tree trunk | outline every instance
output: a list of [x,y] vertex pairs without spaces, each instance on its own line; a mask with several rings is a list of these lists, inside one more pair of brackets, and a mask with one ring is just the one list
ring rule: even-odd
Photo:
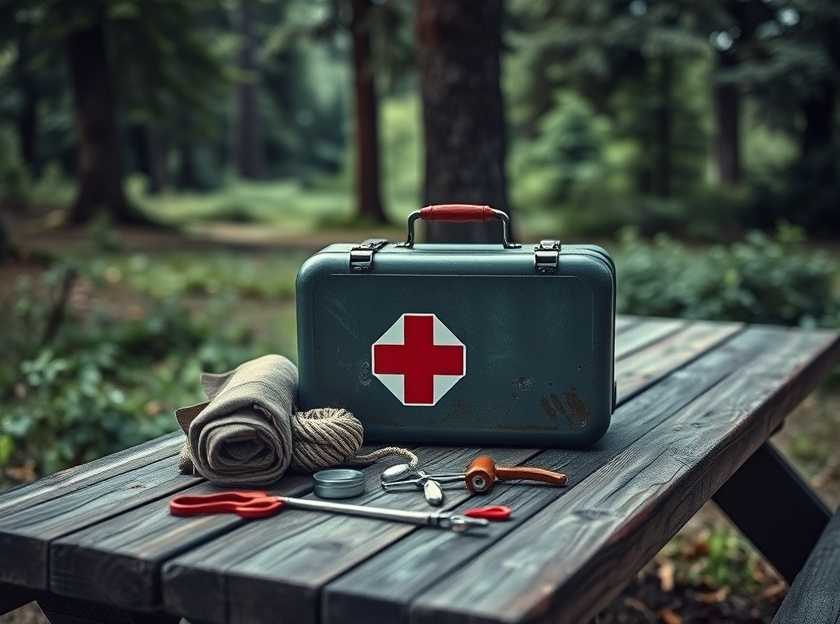
[[[424,203],[428,204],[443,203],[489,204],[495,208],[509,212],[506,172],[506,133],[500,75],[502,0],[420,0],[417,16],[417,33],[425,147]],[[494,223],[461,225],[430,223],[427,228],[427,239],[433,241],[500,242],[500,226]]]
[[18,121],[18,132],[22,159],[26,164],[33,177],[38,177],[40,173],[40,164],[37,153],[38,121],[37,110],[39,95],[32,82],[21,84],[22,105]]
[[264,169],[263,150],[258,102],[256,48],[256,39],[254,31],[254,3],[250,0],[241,0],[239,14],[239,34],[241,38],[239,52],[239,68],[245,75],[245,79],[238,84],[236,96],[236,118],[234,134],[234,159],[238,173],[243,178],[258,179],[263,176]]
[[148,191],[151,194],[160,194],[168,185],[167,165],[168,148],[167,141],[161,136],[161,132],[156,128],[147,126],[146,131],[149,159],[149,170],[150,168]]
[[75,119],[78,133],[77,176],[78,189],[68,217],[69,223],[85,223],[101,212],[107,212],[115,222],[149,224],[148,220],[131,208],[123,191],[122,166],[115,111],[115,101],[106,50],[104,26],[99,22],[70,33],[66,40],[66,50],[73,90]]
[[40,165],[37,154],[38,120],[37,108],[40,97],[36,81],[30,66],[32,52],[30,42],[30,30],[23,28],[18,39],[18,54],[16,63],[17,69],[16,73],[21,95],[21,106],[17,121],[17,127],[21,156],[33,177],[37,177],[40,173]]
[[[730,82],[721,82],[717,80],[713,88],[713,103],[715,127],[714,149],[716,166],[719,182],[723,185],[730,186],[738,184],[741,180],[742,171],[740,145],[740,95],[738,86]],[[717,67],[718,71],[731,69],[737,65],[737,60],[732,52],[717,52]]]
[[836,108],[836,93],[833,84],[824,80],[819,86],[816,93],[802,103],[802,109],[805,121],[800,144],[802,158],[806,158],[824,151],[832,146],[834,141],[834,120]]
[[655,168],[652,179],[653,190],[654,194],[660,197],[670,197],[672,190],[672,145],[673,123],[673,80],[674,66],[673,57],[665,56],[660,60],[659,67],[657,101],[655,115]]
[[194,153],[194,148],[192,144],[189,140],[184,140],[178,146],[179,164],[177,172],[177,186],[179,189],[190,190],[200,189],[201,187],[197,172]]
[[371,52],[371,37],[369,17],[371,6],[370,0],[353,0],[352,32],[355,111],[355,180],[356,210],[359,217],[379,223],[387,222],[381,197],[378,124],[378,104]]
[[145,176],[147,181],[146,192],[152,195],[159,194],[165,186],[165,175],[163,157],[160,141],[155,130],[146,124],[139,123],[131,125],[129,132],[136,169]]

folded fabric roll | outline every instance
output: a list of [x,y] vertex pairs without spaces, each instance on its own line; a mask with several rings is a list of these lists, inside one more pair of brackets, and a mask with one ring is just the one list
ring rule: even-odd
[[187,438],[179,462],[179,469],[185,473],[198,473],[216,484],[232,486],[269,484],[281,478],[292,462],[292,421],[298,376],[296,366],[285,357],[278,355],[267,355],[244,363],[232,371],[221,374],[202,373],[201,382],[209,401],[177,410],[176,417]]

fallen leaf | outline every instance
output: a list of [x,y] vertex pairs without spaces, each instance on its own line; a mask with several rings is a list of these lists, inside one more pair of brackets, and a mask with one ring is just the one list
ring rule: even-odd
[[666,624],[682,624],[682,617],[671,609],[669,608],[665,608],[658,611],[659,618]]
[[767,587],[762,591],[761,596],[765,599],[774,601],[779,599],[785,595],[787,588],[786,582],[780,581]]
[[674,565],[669,561],[665,559],[658,568],[657,573],[660,583],[661,590],[664,592],[671,592],[674,587]]
[[629,597],[624,600],[624,604],[627,608],[632,609],[642,614],[648,619],[652,621],[655,620],[655,613],[643,602],[637,598]]
[[723,587],[713,592],[698,592],[695,597],[700,602],[707,604],[717,604],[725,601],[729,594],[729,588]]

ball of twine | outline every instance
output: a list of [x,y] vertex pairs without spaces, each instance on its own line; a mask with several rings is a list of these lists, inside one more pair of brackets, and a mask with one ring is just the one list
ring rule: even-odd
[[398,447],[385,447],[366,454],[359,454],[364,438],[364,429],[362,424],[350,411],[339,408],[318,408],[306,411],[294,413],[291,418],[292,440],[291,469],[309,473],[343,464],[367,465],[383,457],[394,455],[403,456],[413,470],[418,466],[418,457],[409,450]]

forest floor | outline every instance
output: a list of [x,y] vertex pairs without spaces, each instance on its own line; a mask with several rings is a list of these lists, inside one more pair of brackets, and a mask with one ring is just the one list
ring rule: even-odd
[[[0,267],[0,283],[11,284],[23,276],[34,277],[46,270],[45,256],[54,259],[72,258],[103,279],[82,279],[76,287],[85,291],[85,297],[72,299],[72,305],[90,305],[93,300],[116,318],[138,314],[149,294],[180,296],[197,309],[227,289],[235,290],[237,320],[250,326],[275,351],[294,353],[294,276],[298,266],[311,252],[331,242],[358,240],[373,234],[339,227],[321,229],[314,234],[278,225],[228,224],[199,225],[187,234],[175,231],[53,230],[19,224],[12,236],[24,258]],[[598,624],[662,622],[672,624],[703,622],[769,622],[786,590],[785,583],[711,503],[706,505],[595,620]],[[828,387],[818,390],[798,407],[774,441],[834,509],[840,502],[840,456],[835,451],[840,435],[840,392]],[[20,624],[46,621],[34,603],[0,619],[0,624]],[[402,228],[392,227],[375,232],[393,239],[402,237]]]

